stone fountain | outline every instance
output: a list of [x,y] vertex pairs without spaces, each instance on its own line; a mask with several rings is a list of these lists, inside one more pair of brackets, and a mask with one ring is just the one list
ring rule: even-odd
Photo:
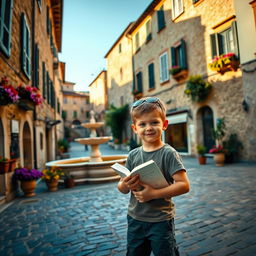
[[94,117],[94,113],[95,112],[91,111],[91,118],[89,123],[80,124],[84,127],[90,129],[90,137],[86,138],[78,138],[74,140],[84,145],[89,145],[91,148],[90,157],[74,158],[66,159],[48,162],[46,165],[48,167],[56,166],[61,168],[65,174],[69,174],[74,176],[76,182],[88,182],[95,183],[118,180],[121,177],[115,173],[110,166],[116,163],[125,164],[128,155],[120,155],[102,156],[98,146],[109,141],[112,137],[107,136],[103,137],[97,137],[96,129],[103,126],[105,124],[102,122],[96,122]]

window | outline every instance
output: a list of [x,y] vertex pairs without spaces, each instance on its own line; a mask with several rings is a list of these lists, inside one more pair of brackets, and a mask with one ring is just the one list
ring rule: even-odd
[[39,51],[38,44],[36,44],[35,47],[35,85],[38,89],[39,87],[39,71],[40,73],[39,66]]
[[119,53],[123,52],[122,51],[122,44],[120,42],[119,47]]
[[211,34],[210,37],[211,41],[212,57],[213,58],[220,55],[232,52],[233,53],[235,53],[236,57],[239,57],[238,41],[237,34],[236,21],[233,21],[230,28],[225,29],[225,30],[218,33]]
[[199,0],[192,0],[193,4],[197,3]]
[[122,82],[123,78],[123,70],[124,69],[120,68],[120,79]]
[[137,34],[135,36],[135,51],[138,51],[140,49],[140,45],[139,32],[137,32]]
[[40,132],[40,150],[43,150],[43,133]]
[[154,70],[154,63],[152,63],[148,65],[148,77],[149,85],[149,89],[153,89],[155,87],[155,83]]
[[179,44],[178,43],[175,47],[171,47],[171,53],[172,67],[177,66],[181,67],[183,69],[187,69],[187,65],[186,50],[186,44],[184,40],[182,39]]
[[172,13],[173,19],[177,18],[183,11],[184,7],[183,6],[183,0],[172,0]]
[[135,94],[142,93],[143,89],[142,76],[142,72],[138,72],[136,75],[136,80],[133,93]]
[[165,19],[163,5],[157,12],[158,28],[158,32],[162,30],[164,27],[165,29]]
[[147,21],[146,26],[146,42],[150,41],[152,38],[152,30],[151,19]]
[[62,113],[62,117],[64,121],[66,120],[67,116],[67,111],[64,111],[63,109]]
[[31,71],[31,60],[30,41],[30,33],[29,28],[27,23],[26,18],[24,14],[22,14],[21,17],[21,37],[22,35],[21,42],[21,64],[22,70],[29,79],[30,79]]
[[41,13],[42,7],[42,0],[37,0],[38,6]]
[[77,118],[77,111],[73,111],[73,118]]
[[12,14],[13,2],[12,0],[1,0],[0,3],[0,47],[3,52],[9,57],[10,55],[11,34],[11,32]]
[[159,59],[160,65],[160,82],[162,83],[168,80],[169,80],[169,73],[168,69],[169,71],[168,62],[168,56],[166,52],[165,53],[161,55]]

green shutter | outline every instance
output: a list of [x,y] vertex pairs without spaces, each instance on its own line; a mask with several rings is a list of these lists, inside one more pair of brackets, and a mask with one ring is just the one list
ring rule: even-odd
[[0,3],[0,47],[1,49],[7,57],[10,57],[11,39],[12,16],[13,4],[13,0],[1,0]]
[[25,23],[25,17],[23,13],[21,16],[21,62],[22,70],[25,70],[26,68],[25,59],[26,53],[25,44],[26,46],[26,41],[25,30],[26,32]]
[[162,30],[165,26],[165,20],[163,6],[157,11],[158,27],[158,31]]
[[240,58],[239,55],[239,45],[238,41],[237,26],[237,22],[235,21],[233,21],[231,25],[231,29],[233,34],[234,42],[234,49],[235,47],[234,52],[235,54],[238,59]]
[[211,34],[210,37],[211,46],[212,54],[212,59],[216,56],[218,55],[217,50],[217,49],[216,34],[214,33],[215,34]]
[[181,43],[180,49],[181,47],[180,54],[180,65],[183,69],[187,69],[188,68],[187,65],[186,49],[186,44],[184,40],[182,38]]
[[155,83],[154,72],[154,63],[150,63],[152,64],[148,65],[148,70],[149,78],[148,76],[149,82],[149,87],[150,89],[155,87]]
[[142,93],[143,89],[142,91],[143,86],[142,81],[142,72],[139,72],[137,75],[137,88],[139,93]]
[[178,62],[177,64],[176,57],[176,52],[175,47],[171,47],[171,57],[172,67],[177,66]]
[[42,84],[43,98],[46,99],[46,79],[47,79],[46,75],[45,62],[42,62]]
[[35,47],[35,85],[38,89],[39,87],[39,51],[38,44],[36,44]]

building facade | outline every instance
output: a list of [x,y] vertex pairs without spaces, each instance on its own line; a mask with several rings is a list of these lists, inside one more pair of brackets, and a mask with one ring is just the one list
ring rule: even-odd
[[[219,120],[224,119],[226,126],[224,141],[232,134],[237,134],[238,139],[244,144],[241,153],[241,159],[248,160],[256,160],[252,148],[256,133],[253,127],[255,116],[254,110],[247,111],[246,104],[254,106],[251,94],[253,84],[252,77],[254,76],[255,46],[254,42],[255,30],[253,11],[254,1],[246,1],[240,4],[240,1],[226,0],[221,2],[209,0],[175,0],[171,1],[161,0],[154,0],[128,30],[127,37],[131,39],[132,47],[132,56],[131,60],[133,80],[130,81],[130,89],[135,100],[147,96],[155,96],[161,98],[167,106],[167,117],[170,125],[164,135],[164,139],[183,154],[196,155],[196,146],[202,143],[208,150],[217,143],[212,136],[212,130],[215,129]],[[199,102],[192,101],[185,93],[187,83],[191,76],[201,76],[203,80],[211,84],[212,88],[207,98]],[[123,93],[120,88],[116,86],[114,96],[110,101],[117,102]],[[244,33],[254,34],[253,41],[247,40]],[[107,65],[114,72],[118,72],[119,67],[115,65]],[[250,129],[250,140],[246,135]],[[245,76],[246,70],[253,70],[249,73]],[[226,66],[226,61],[232,63]],[[244,69],[244,65],[251,65]],[[111,90],[108,84],[109,94]],[[110,77],[107,82],[111,83]],[[246,26],[246,30],[242,29]]]
[[[30,168],[43,168],[46,161],[55,160],[56,152],[56,143],[57,137],[63,136],[63,128],[56,129],[57,125],[61,125],[61,90],[62,76],[58,61],[58,54],[61,50],[62,20],[63,18],[63,4],[62,0],[49,0],[43,1],[29,0],[23,1],[1,0],[0,39],[0,79],[7,78],[8,84],[17,89],[19,85],[26,86],[31,89],[36,90],[42,96],[43,100],[41,104],[24,105],[24,101],[20,99],[19,103],[11,104],[0,104],[0,155],[9,158],[15,158],[18,166]],[[4,201],[11,199],[14,195],[11,183],[11,177],[13,173],[0,174],[0,191],[1,197]]]

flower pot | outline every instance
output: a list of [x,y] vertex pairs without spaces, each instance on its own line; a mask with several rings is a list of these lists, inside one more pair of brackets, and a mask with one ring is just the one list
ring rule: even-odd
[[22,109],[26,111],[30,110],[34,110],[35,106],[33,102],[31,100],[25,99],[20,99],[19,103],[18,101],[18,106]]
[[216,166],[224,166],[225,160],[225,154],[223,153],[215,153],[214,156],[214,158]]
[[46,184],[48,188],[48,191],[53,192],[58,190],[58,180],[54,180],[56,179],[50,181],[46,181]]
[[34,192],[34,191],[36,187],[36,180],[33,180],[29,181],[21,181],[21,188],[24,193],[24,196],[27,197],[31,197],[37,195]]
[[9,162],[9,170],[7,171],[12,172],[13,172],[16,166],[16,159],[11,159]]
[[186,70],[181,70],[181,71],[173,75],[172,75],[174,79],[178,82],[179,81],[186,79],[188,75],[188,71]]
[[71,188],[75,186],[75,182],[73,178],[66,178],[64,181],[65,187],[67,188]]
[[10,165],[9,161],[3,161],[1,162],[0,163],[0,174],[3,174],[8,172],[9,171],[9,167]]
[[204,156],[198,156],[198,161],[200,165],[205,165],[206,163],[206,157]]

